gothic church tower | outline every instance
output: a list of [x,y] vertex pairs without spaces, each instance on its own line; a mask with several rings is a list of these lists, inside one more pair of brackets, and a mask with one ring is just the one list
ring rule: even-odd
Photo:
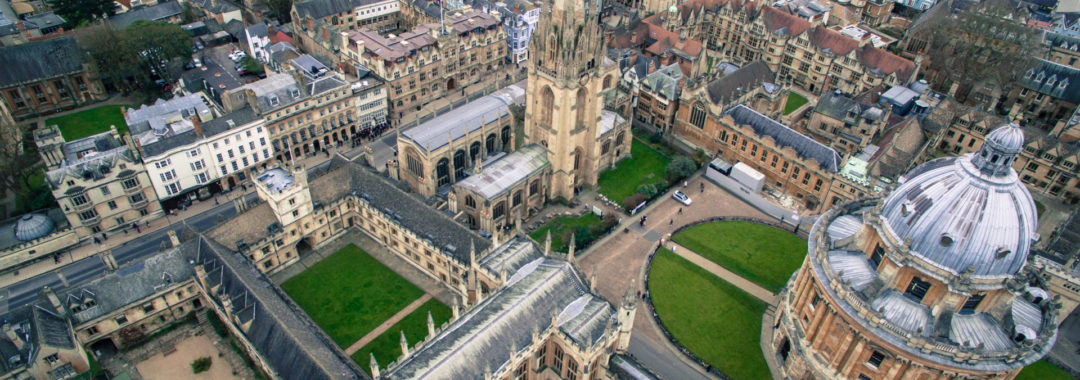
[[601,136],[601,115],[603,108],[602,90],[614,84],[617,66],[612,63],[605,64],[605,47],[600,21],[602,0],[544,0],[538,27],[531,37],[525,128],[527,142],[545,146],[552,166],[551,197],[573,198],[575,188],[596,183],[601,152],[597,141]]

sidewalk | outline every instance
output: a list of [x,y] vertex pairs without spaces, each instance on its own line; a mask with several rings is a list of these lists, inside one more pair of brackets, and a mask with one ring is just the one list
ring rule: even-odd
[[345,349],[346,353],[351,356],[373,340],[379,337],[391,327],[410,314],[433,297],[429,294],[425,294],[408,305],[383,322],[373,330],[369,332],[354,343]]
[[707,259],[685,247],[671,241],[665,241],[664,244],[666,248],[670,249],[679,256],[684,258],[700,267],[768,304],[776,306],[778,299],[777,295],[746,279],[726,269],[712,261]]

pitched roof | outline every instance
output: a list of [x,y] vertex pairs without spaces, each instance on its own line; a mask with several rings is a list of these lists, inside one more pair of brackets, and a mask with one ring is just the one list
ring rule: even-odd
[[73,337],[72,331],[66,320],[52,312],[35,305],[32,309],[32,321],[36,342],[40,345],[45,345],[64,348],[74,348],[75,345]]
[[310,190],[314,201],[327,204],[350,194],[357,196],[374,208],[380,210],[417,235],[426,238],[433,245],[452,255],[458,262],[467,264],[469,260],[469,247],[474,244],[477,252],[482,252],[490,246],[490,241],[478,235],[442,212],[432,207],[415,195],[407,193],[359,164],[335,157],[326,168],[311,169],[308,173]]
[[761,61],[755,61],[747,65],[708,84],[706,90],[709,96],[709,100],[715,104],[719,104],[726,99],[729,101],[737,96],[739,91],[748,91],[752,88],[774,80],[774,73],[770,70],[766,64]]
[[74,37],[62,37],[42,41],[17,45],[0,49],[0,80],[0,88],[56,77],[81,71],[83,62],[83,54]]
[[795,36],[802,34],[810,29],[811,25],[809,21],[774,7],[766,6],[762,7],[760,17],[770,33]]
[[509,362],[511,347],[523,348],[531,344],[533,329],[543,332],[556,327],[577,345],[589,350],[599,342],[608,326],[617,326],[615,310],[608,302],[590,292],[587,286],[568,262],[558,259],[542,257],[525,264],[511,275],[506,285],[454,321],[414,353],[386,372],[383,379],[483,379],[485,370],[496,372]]
[[484,126],[495,123],[500,118],[509,114],[509,106],[514,103],[509,99],[493,94],[482,97],[402,132],[401,136],[415,142],[421,149],[430,152],[449,144],[449,140],[457,140],[469,133],[479,130]]
[[1017,79],[1020,85],[1031,90],[1076,104],[1080,103],[1080,70],[1072,67],[1041,59],[1038,59],[1034,67],[1029,68],[1022,76]]
[[381,2],[386,0],[311,0],[307,1],[294,3],[295,10],[302,18],[306,17],[310,17],[314,19],[319,19],[333,15],[353,10],[354,8],[364,6]]
[[914,72],[915,68],[914,62],[891,53],[885,50],[876,48],[869,44],[862,47],[857,53],[858,60],[870,68],[871,72],[886,75],[895,73],[899,78],[903,80],[907,78]]
[[[819,97],[818,103],[814,107],[814,112],[820,113],[834,119],[843,120],[850,114],[854,113],[855,117],[865,117],[873,120],[878,121],[884,116],[879,108],[874,104],[865,104],[843,94],[834,92],[825,94]],[[878,111],[871,111],[876,109]]]
[[174,1],[170,1],[151,6],[136,9],[110,17],[108,20],[119,28],[125,28],[137,20],[143,20],[150,21],[161,20],[181,14],[182,10],[178,2]]
[[834,150],[766,116],[759,113],[744,105],[740,104],[728,110],[724,114],[732,117],[733,121],[740,125],[749,125],[754,131],[757,135],[771,136],[779,147],[792,147],[799,157],[815,159],[826,171],[835,173],[839,171],[840,157]]
[[824,26],[816,26],[811,32],[810,37],[811,43],[820,48],[831,52],[838,55],[845,55],[856,49],[859,45],[859,41],[844,35],[839,32],[830,29]]

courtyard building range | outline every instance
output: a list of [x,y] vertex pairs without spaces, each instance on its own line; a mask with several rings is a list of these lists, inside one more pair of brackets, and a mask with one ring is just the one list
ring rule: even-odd
[[0,52],[0,67],[4,68],[0,73],[0,99],[5,105],[0,111],[10,112],[10,117],[17,120],[22,120],[82,106],[89,103],[105,99],[107,95],[95,67],[88,61],[73,37],[63,37],[3,48]]
[[1028,191],[1011,166],[1025,145],[1023,132],[1015,123],[993,130],[977,153],[928,161],[909,172],[898,187],[883,198],[865,198],[831,208],[820,217],[810,233],[809,255],[782,294],[773,331],[773,351],[780,359],[783,377],[889,378],[897,375],[954,378],[989,376],[1011,377],[1047,354],[1057,338],[1058,308],[1041,278],[1027,265],[1031,244],[1037,239],[1035,206]]

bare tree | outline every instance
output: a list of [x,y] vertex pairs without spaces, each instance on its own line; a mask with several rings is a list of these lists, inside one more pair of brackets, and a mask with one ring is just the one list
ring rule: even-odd
[[976,82],[989,81],[999,84],[1010,84],[1019,72],[1032,65],[1041,43],[1041,35],[1024,24],[1026,9],[1010,5],[1010,0],[985,0],[977,4],[961,0],[948,0],[937,5],[921,17],[912,28],[910,44],[917,44],[915,50],[909,45],[908,51],[919,50],[928,56],[927,71],[935,85],[944,90],[956,83],[963,94]]
[[33,145],[31,136],[21,127],[4,123],[0,131],[0,194],[11,192],[15,195],[19,205],[23,205],[24,210],[18,211],[31,211],[31,204],[36,195],[30,180],[34,173],[39,173],[42,169],[39,164],[39,157],[36,149]]

